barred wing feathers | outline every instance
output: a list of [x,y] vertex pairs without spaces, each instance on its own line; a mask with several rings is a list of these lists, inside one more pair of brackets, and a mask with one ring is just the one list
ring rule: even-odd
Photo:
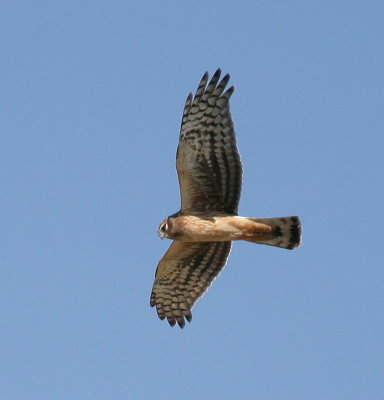
[[229,108],[229,100],[234,90],[233,86],[224,91],[230,78],[229,74],[225,75],[220,82],[221,69],[218,69],[208,84],[208,73],[205,73],[200,82],[194,97],[190,94],[187,99],[183,114],[177,154],[177,169],[179,181],[181,198],[181,213],[203,213],[212,212],[232,214],[236,214],[241,190],[242,167],[236,143],[234,127]]
[[200,242],[190,243],[175,241],[173,242],[164,256],[160,261],[157,268],[150,301],[151,306],[156,307],[158,315],[161,319],[167,319],[170,325],[173,326],[177,323],[182,329],[185,324],[185,319],[190,322],[192,319],[191,309],[196,301],[201,297],[224,267],[231,248],[231,242]]

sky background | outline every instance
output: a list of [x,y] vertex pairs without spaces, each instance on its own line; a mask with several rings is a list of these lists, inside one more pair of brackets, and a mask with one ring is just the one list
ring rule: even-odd
[[[384,3],[379,1],[136,1],[2,1],[0,8],[0,115],[1,234],[0,247],[0,399],[42,400],[137,399],[380,400],[384,398],[383,148],[384,52]],[[148,303],[156,266],[171,242],[157,237],[157,228],[162,219],[178,210],[179,198],[175,154],[183,104],[188,93],[195,90],[204,71],[214,72],[218,66],[230,73],[236,90],[230,102],[244,169],[242,195],[239,210],[242,215],[266,217],[300,215],[303,225],[303,245],[295,251],[235,242],[226,268],[193,310],[194,321],[182,330],[160,320]]]

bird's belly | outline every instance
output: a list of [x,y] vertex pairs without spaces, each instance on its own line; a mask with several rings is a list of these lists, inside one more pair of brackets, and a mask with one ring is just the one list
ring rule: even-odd
[[182,216],[180,222],[181,227],[180,234],[177,238],[177,240],[189,242],[206,242],[227,241],[236,240],[241,236],[242,232],[231,223],[227,216],[221,217],[210,217]]

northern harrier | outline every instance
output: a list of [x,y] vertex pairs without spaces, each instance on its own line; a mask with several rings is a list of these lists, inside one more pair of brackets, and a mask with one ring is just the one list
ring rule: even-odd
[[208,84],[208,73],[204,73],[194,96],[190,92],[185,104],[182,120],[176,159],[181,198],[181,210],[167,218],[159,226],[158,233],[161,238],[168,238],[173,240],[172,244],[157,266],[150,302],[151,307],[156,306],[159,319],[167,319],[171,326],[177,324],[183,329],[186,319],[190,322],[192,318],[191,309],[198,298],[202,296],[225,265],[233,240],[242,240],[290,249],[300,245],[301,227],[299,218],[295,216],[276,218],[255,218],[238,216],[237,211],[241,188],[242,168],[235,137],[234,127],[229,108],[229,99],[235,89],[232,85],[228,90],[224,90],[230,78],[229,74],[225,75],[220,82],[221,69],[218,69]]

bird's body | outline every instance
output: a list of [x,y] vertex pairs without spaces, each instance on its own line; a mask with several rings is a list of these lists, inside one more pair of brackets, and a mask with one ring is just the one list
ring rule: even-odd
[[299,238],[299,222],[297,217],[267,218],[259,218],[245,217],[233,215],[211,215],[207,214],[202,216],[194,215],[179,215],[171,216],[164,220],[160,226],[159,231],[159,236],[183,242],[210,242],[243,240],[285,248],[294,248]]
[[208,73],[204,74],[194,96],[189,95],[184,108],[176,159],[176,163],[180,187],[181,203],[180,211],[166,218],[160,225],[158,233],[160,237],[174,240],[157,266],[150,304],[156,307],[160,319],[166,318],[172,326],[176,324],[184,328],[185,320],[192,321],[191,309],[195,302],[206,290],[225,265],[231,246],[232,241],[241,240],[289,249],[293,249],[300,244],[301,227],[299,217],[264,218],[242,217],[237,212],[241,189],[242,167],[237,147],[233,123],[229,109],[229,99],[234,90],[233,86],[225,90],[230,77],[226,74],[220,82],[220,68],[208,84]]

